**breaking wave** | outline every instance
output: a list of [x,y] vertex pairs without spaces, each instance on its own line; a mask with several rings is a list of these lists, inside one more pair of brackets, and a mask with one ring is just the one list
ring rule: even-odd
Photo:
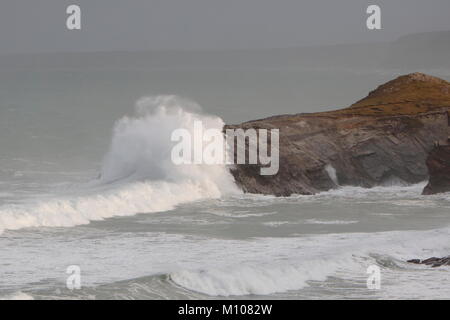
[[173,143],[170,139],[172,131],[179,128],[193,130],[194,121],[201,121],[205,129],[213,128],[221,130],[225,123],[219,117],[202,114],[199,106],[192,102],[172,96],[145,97],[138,101],[134,115],[124,117],[115,124],[110,148],[103,161],[99,178],[79,187],[68,195],[59,195],[44,201],[30,201],[25,204],[8,204],[0,207],[0,233],[4,230],[14,230],[30,227],[66,227],[87,224],[91,221],[100,220],[111,217],[170,210],[180,204],[207,198],[217,198],[227,194],[240,192],[225,165],[176,165],[170,160]]
[[201,270],[196,271],[186,270],[172,273],[168,276],[176,284],[191,291],[198,292],[212,296],[232,296],[255,295],[266,295],[294,290],[298,290],[308,286],[308,281],[325,281],[330,274],[332,274],[341,267],[350,265],[351,260],[343,260],[340,262],[333,262],[322,260],[317,261],[309,260],[298,264],[290,263],[274,265],[245,265],[233,268]]
[[383,274],[387,277],[398,269],[423,270],[420,266],[409,264],[407,260],[412,258],[427,258],[433,256],[445,256],[449,251],[448,239],[450,232],[450,227],[425,231],[396,231],[373,233],[340,233],[308,236],[299,238],[269,239],[260,239],[254,246],[246,247],[248,257],[239,255],[240,251],[234,252],[236,259],[243,258],[247,260],[229,265],[229,261],[222,261],[222,265],[211,263],[200,269],[185,269],[176,271],[169,274],[169,279],[175,284],[190,291],[205,294],[209,296],[229,296],[266,295],[291,291],[296,291],[310,286],[313,281],[324,282],[332,276],[342,279],[358,279],[360,284],[365,288],[367,276],[367,267],[371,265],[379,265],[383,270]]

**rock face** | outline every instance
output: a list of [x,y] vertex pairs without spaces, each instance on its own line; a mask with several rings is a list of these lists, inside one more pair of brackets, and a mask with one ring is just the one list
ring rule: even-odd
[[368,187],[399,180],[409,183],[416,183],[428,179],[428,170],[425,164],[428,154],[438,142],[444,145],[448,138],[448,130],[450,106],[450,83],[441,79],[418,73],[400,77],[381,86],[364,98],[348,108],[329,112],[278,116],[243,123],[239,125],[230,125],[225,128],[260,129],[280,129],[280,142],[279,147],[280,157],[278,174],[271,176],[260,176],[259,165],[236,165],[231,171],[236,181],[245,192],[287,196],[293,194],[311,194],[332,189],[338,185],[354,185]]
[[407,262],[416,264],[420,264],[429,265],[433,267],[448,266],[450,266],[450,256],[442,258],[433,257],[425,260],[416,259],[408,260]]
[[450,192],[450,145],[436,147],[436,148],[431,151],[428,157],[426,162],[428,169],[430,177],[429,178],[429,182],[423,191],[423,195],[427,195],[439,193]]

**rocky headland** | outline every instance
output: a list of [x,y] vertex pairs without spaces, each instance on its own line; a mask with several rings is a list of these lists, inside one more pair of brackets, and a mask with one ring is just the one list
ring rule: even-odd
[[[434,169],[441,170],[440,161],[434,154],[428,155],[436,145],[443,145],[448,142],[450,117],[450,82],[417,72],[399,77],[380,86],[363,99],[346,108],[328,112],[276,116],[235,125],[229,125],[225,128],[260,129],[280,129],[279,160],[279,172],[272,176],[261,176],[259,165],[236,165],[231,171],[237,183],[245,192],[286,196],[293,194],[313,194],[334,188],[338,185],[352,185],[366,187],[371,187],[394,181],[402,181],[408,183],[416,183],[428,179],[427,157],[432,174]],[[432,181],[432,189],[441,190],[441,183]]]

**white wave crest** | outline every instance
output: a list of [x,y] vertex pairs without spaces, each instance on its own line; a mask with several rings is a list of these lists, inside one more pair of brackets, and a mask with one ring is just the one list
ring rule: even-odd
[[313,224],[332,225],[341,225],[354,224],[358,223],[358,221],[352,220],[326,220],[312,219],[308,219],[303,222],[305,224]]
[[337,174],[336,170],[331,164],[327,164],[325,167],[325,171],[326,171],[330,178],[337,187],[339,184],[337,176]]
[[[310,281],[325,281],[331,276],[343,279],[357,279],[362,286],[366,285],[368,267],[375,264],[382,267],[384,276],[401,268],[418,268],[405,261],[414,258],[424,259],[434,256],[440,257],[448,255],[450,227],[440,229],[421,231],[394,231],[370,233],[339,233],[305,236],[294,238],[261,238],[247,242],[233,241],[213,247],[202,243],[202,251],[214,256],[207,261],[202,261],[190,266],[186,265],[181,269],[170,273],[169,277],[175,284],[188,290],[212,296],[230,296],[265,295],[303,289],[311,284]],[[385,257],[394,267],[390,271],[390,266],[383,263],[378,257]]]
[[308,281],[324,281],[329,276],[335,272],[342,266],[347,266],[352,263],[347,258],[340,261],[332,261],[316,260],[302,261],[296,264],[295,263],[272,265],[246,265],[224,269],[218,268],[206,270],[191,271],[186,270],[170,273],[170,279],[176,284],[190,290],[213,296],[265,295],[293,290],[298,290],[308,286]]
[[173,144],[170,140],[172,131],[179,128],[192,130],[194,121],[201,121],[206,128],[215,128],[221,130],[224,124],[221,118],[199,114],[200,107],[194,103],[180,99],[174,96],[160,96],[141,99],[137,104],[136,113],[133,117],[124,117],[116,123],[109,152],[105,157],[99,179],[85,186],[85,190],[76,190],[84,195],[74,196],[59,196],[54,199],[17,205],[4,205],[0,207],[0,233],[4,230],[14,230],[29,227],[65,227],[86,224],[92,221],[113,217],[169,210],[180,204],[207,198],[218,198],[225,194],[239,192],[230,173],[225,165],[174,165],[170,157]]

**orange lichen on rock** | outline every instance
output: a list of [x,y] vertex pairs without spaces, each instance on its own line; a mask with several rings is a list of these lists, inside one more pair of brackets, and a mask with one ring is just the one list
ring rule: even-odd
[[368,96],[352,105],[348,108],[334,112],[347,114],[370,115],[392,115],[415,114],[429,112],[435,109],[446,107],[450,109],[450,83],[442,79],[421,73],[414,73],[401,76],[380,86],[375,90],[370,92]]

